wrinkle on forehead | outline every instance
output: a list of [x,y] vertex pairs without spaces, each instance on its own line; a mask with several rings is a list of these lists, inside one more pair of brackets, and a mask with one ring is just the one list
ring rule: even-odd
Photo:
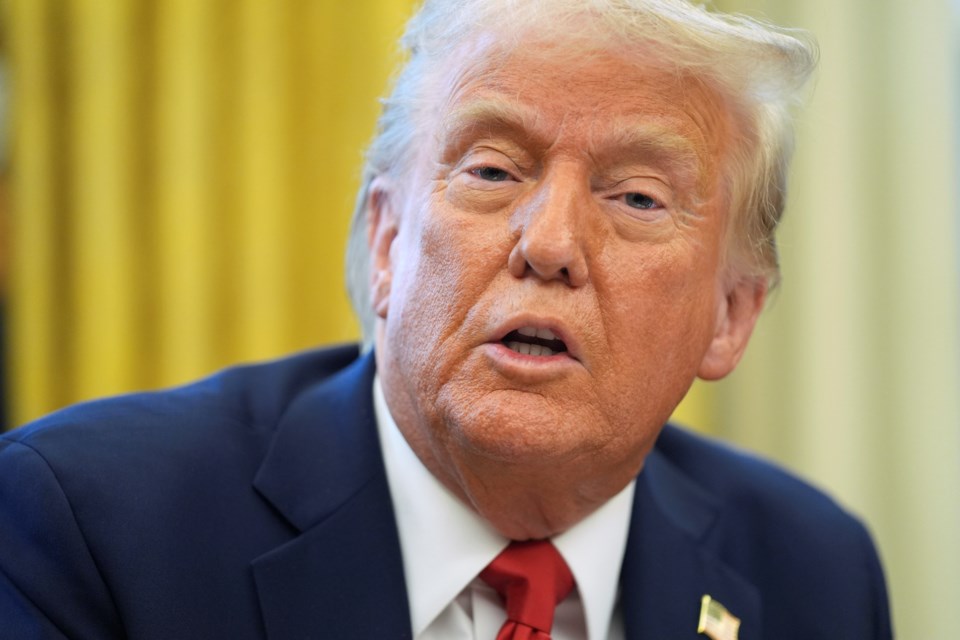
[[631,161],[655,161],[683,175],[691,201],[709,197],[723,184],[720,173],[733,144],[734,117],[723,92],[691,70],[681,69],[648,45],[639,44],[626,51],[595,48],[577,58],[555,44],[533,39],[511,49],[493,37],[468,42],[433,79],[436,98],[424,130],[451,158],[474,140],[503,137],[523,146],[527,152],[545,154],[547,150],[585,155],[600,166],[621,166]]
[[594,113],[562,113],[557,122],[552,122],[542,114],[541,110],[527,103],[491,96],[466,101],[454,107],[442,120],[439,127],[439,137],[443,141],[444,155],[455,156],[475,141],[489,139],[506,139],[521,144],[525,150],[537,156],[563,145],[564,129],[581,129],[581,134],[574,138],[580,141],[574,149],[562,150],[569,154],[578,154],[590,159],[596,167],[611,168],[640,163],[661,166],[687,184],[696,185],[701,190],[713,164],[704,160],[711,154],[704,136],[691,122],[676,122],[677,118],[644,118],[639,114],[627,114],[611,119],[598,119]]

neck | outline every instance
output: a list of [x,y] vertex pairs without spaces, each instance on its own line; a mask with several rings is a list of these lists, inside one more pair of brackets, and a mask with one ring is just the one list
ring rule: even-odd
[[641,465],[619,465],[626,471],[615,476],[609,472],[599,473],[593,456],[572,460],[538,460],[524,459],[509,461],[461,452],[445,456],[447,463],[441,464],[437,455],[417,430],[396,422],[412,449],[427,469],[456,496],[485,519],[501,534],[513,540],[546,539],[562,533],[588,516],[618,493],[634,479]]

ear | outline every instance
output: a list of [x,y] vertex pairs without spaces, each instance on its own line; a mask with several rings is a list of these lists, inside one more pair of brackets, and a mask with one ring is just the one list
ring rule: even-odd
[[367,227],[367,238],[370,255],[370,287],[371,302],[374,312],[381,318],[386,318],[392,281],[393,269],[391,248],[398,231],[397,201],[398,197],[391,182],[383,176],[377,176],[371,183],[366,203]]
[[755,277],[741,279],[725,287],[718,297],[715,329],[713,338],[697,372],[699,377],[706,380],[715,380],[725,377],[736,367],[746,347],[756,322],[763,308],[767,290],[767,279]]

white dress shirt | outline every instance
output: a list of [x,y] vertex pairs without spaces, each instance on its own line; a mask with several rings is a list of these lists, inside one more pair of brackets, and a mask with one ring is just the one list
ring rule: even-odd
[[[384,460],[398,527],[414,640],[493,640],[507,615],[496,592],[477,576],[510,542],[439,482],[418,459],[399,430],[387,408],[378,377],[374,381],[374,403]],[[626,543],[635,482],[631,483],[586,519],[551,540],[570,567],[577,587],[557,608],[552,635],[553,640],[623,640],[624,634],[618,603],[618,580]]]

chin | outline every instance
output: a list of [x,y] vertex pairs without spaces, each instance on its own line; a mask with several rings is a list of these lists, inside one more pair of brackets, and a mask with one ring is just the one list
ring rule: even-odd
[[509,463],[542,463],[546,460],[558,461],[573,456],[578,456],[596,447],[596,433],[590,432],[603,422],[599,419],[581,415],[582,411],[571,410],[565,411],[538,394],[515,391],[502,391],[485,395],[480,401],[472,403],[468,408],[454,409],[448,413],[447,425],[460,446],[476,455]]

